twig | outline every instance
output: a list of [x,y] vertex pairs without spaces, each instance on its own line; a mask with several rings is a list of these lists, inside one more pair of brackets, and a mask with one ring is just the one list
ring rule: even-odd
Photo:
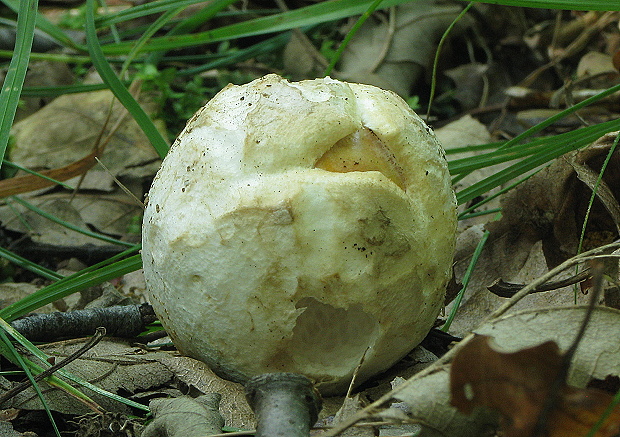
[[[550,291],[579,283],[590,278],[591,274],[590,269],[586,269],[581,272],[568,278],[562,280],[547,282],[537,287],[531,292],[534,293]],[[521,284],[509,283],[499,279],[491,285],[487,287],[488,290],[499,297],[509,298],[515,295],[520,290],[526,286],[525,284]]]
[[109,335],[118,337],[133,338],[142,332],[147,324],[156,320],[152,307],[146,303],[139,305],[127,305],[88,309],[65,312],[55,312],[47,314],[37,314],[11,322],[12,327],[31,341],[49,341],[69,337],[74,338],[90,334],[92,330],[101,326],[105,328]]
[[[67,365],[81,356],[101,341],[101,339],[105,336],[106,332],[105,328],[101,327],[96,329],[95,333],[82,347],[65,358],[34,377],[33,380],[37,382],[52,375],[56,371]],[[31,380],[26,380],[6,392],[0,396],[0,405],[30,387],[31,383]]]

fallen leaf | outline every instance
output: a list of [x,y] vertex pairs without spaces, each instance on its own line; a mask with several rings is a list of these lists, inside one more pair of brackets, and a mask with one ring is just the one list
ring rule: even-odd
[[[162,351],[153,351],[132,345],[130,340],[115,338],[106,338],[79,358],[66,366],[65,370],[92,383],[105,390],[117,394],[129,395],[173,383],[173,373],[157,361],[157,357],[167,353]],[[51,387],[44,382],[40,382],[41,389],[48,405],[51,410],[67,414],[86,414],[92,412],[84,404],[60,390]],[[63,359],[84,345],[85,339],[73,339],[39,346],[41,350],[47,354],[58,359]],[[29,388],[7,401],[1,408],[10,407],[31,410],[41,409],[41,402],[33,389]],[[83,393],[90,397],[105,410],[110,412],[127,413],[131,412],[130,408],[116,400],[105,397],[85,388],[80,388]],[[2,385],[0,389],[0,394],[12,387]]]
[[[506,352],[514,352],[537,345],[550,340],[556,342],[562,351],[568,349],[584,317],[586,310],[585,306],[540,308],[512,313],[485,324],[474,330],[476,334],[491,336],[498,345]],[[620,351],[617,346],[617,340],[620,336],[620,311],[605,307],[597,307],[593,312],[587,329],[574,357],[568,378],[568,385],[585,388],[592,379],[604,380],[609,375],[620,376]]]
[[176,378],[183,383],[195,388],[203,393],[218,393],[222,395],[220,407],[220,412],[224,418],[226,426],[249,429],[255,428],[256,424],[254,414],[246,399],[243,385],[220,378],[204,363],[191,358],[163,352],[156,354],[155,359],[173,373]]
[[[62,95],[35,113],[15,124],[11,130],[14,142],[9,154],[12,161],[25,167],[36,170],[68,168],[77,171],[84,171],[92,162],[91,153],[99,135],[103,130],[103,137],[113,133],[100,159],[114,176],[119,177],[127,175],[138,179],[153,174],[160,164],[159,158],[146,136],[130,116],[125,116],[122,106],[108,89],[94,92]],[[105,170],[99,166],[95,166],[88,173],[81,185],[83,189],[105,189],[101,182],[103,178],[110,188],[115,184]],[[147,93],[142,93],[139,99],[147,114],[154,114],[159,110],[157,100]],[[112,103],[112,118],[106,119]],[[115,124],[120,121],[120,126],[112,132]]]
[[[477,409],[470,415],[463,414],[450,405],[450,389],[449,385],[450,365],[445,365],[435,369],[432,373],[420,378],[414,376],[390,394],[393,400],[405,404],[400,413],[422,425],[422,429],[417,437],[477,437],[486,435],[497,427],[497,414],[483,408]],[[492,336],[505,352],[513,352],[551,340],[558,342],[560,350],[566,350],[570,345],[586,311],[585,305],[577,307],[560,307],[522,311],[505,316],[487,323],[475,329],[475,333]],[[585,388],[593,379],[603,380],[620,374],[620,350],[617,345],[617,340],[620,336],[619,310],[603,307],[596,307],[579,348],[573,358],[568,380],[569,384],[578,388]],[[370,411],[362,420],[381,417],[388,421],[394,421],[394,408],[380,411]]]
[[[548,397],[557,394],[558,400],[549,413],[541,435],[552,437],[568,437],[585,435],[597,422],[612,400],[612,396],[598,389],[581,389],[562,384],[556,393],[552,388],[562,367],[562,356],[556,343],[548,341],[537,346],[510,353],[500,352],[491,345],[489,337],[479,336],[470,341],[455,357],[450,371],[451,403],[462,412],[470,413],[478,406],[485,406],[501,413],[502,418],[500,422],[506,437],[529,437],[534,435],[540,415],[544,411]],[[599,437],[612,437],[620,431],[620,407],[617,405],[594,436]]]
[[224,421],[218,410],[221,394],[210,393],[193,399],[186,396],[170,399],[155,399],[150,402],[149,407],[155,419],[143,430],[142,437],[202,437],[221,433]]
[[[420,78],[425,69],[430,69],[438,42],[445,29],[454,19],[460,10],[452,5],[444,5],[426,1],[420,1],[397,5],[388,13],[390,17],[383,17],[376,13],[363,24],[346,48],[340,62],[340,71],[334,73],[339,79],[369,84],[392,90],[404,97],[409,97],[412,87]],[[472,24],[468,16],[464,16],[453,31],[453,36]]]

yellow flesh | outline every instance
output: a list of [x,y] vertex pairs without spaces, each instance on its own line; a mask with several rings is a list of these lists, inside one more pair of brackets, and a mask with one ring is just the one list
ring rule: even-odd
[[362,128],[341,139],[316,162],[315,167],[329,171],[342,173],[356,171],[378,171],[391,180],[403,190],[406,185],[403,172],[396,162],[396,158],[384,143],[369,128]]

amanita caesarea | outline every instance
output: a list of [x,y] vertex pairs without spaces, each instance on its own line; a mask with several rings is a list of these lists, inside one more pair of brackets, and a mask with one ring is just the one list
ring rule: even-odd
[[445,286],[450,276],[456,229],[456,204],[443,151],[430,128],[396,94],[371,86],[325,78],[294,83],[272,74],[240,86],[228,85],[192,117],[170,150],[151,187],[143,225],[143,261],[150,301],[165,328],[181,352],[208,363],[218,374],[242,382],[257,374],[282,371],[302,373],[314,380],[325,395],[345,391],[358,364],[365,355],[356,380],[358,384],[393,365],[422,340],[432,326],[443,303]]

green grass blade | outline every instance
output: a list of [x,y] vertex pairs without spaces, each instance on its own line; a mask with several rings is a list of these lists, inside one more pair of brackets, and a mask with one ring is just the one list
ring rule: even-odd
[[[577,10],[582,11],[590,10],[605,11],[620,11],[620,3],[616,0],[562,0],[560,1],[552,0],[473,0],[479,3],[484,3],[509,6],[549,9]],[[461,0],[464,1],[471,1],[469,0]]]
[[192,76],[211,69],[220,68],[250,59],[264,53],[272,52],[285,45],[290,40],[290,32],[286,32],[243,49],[232,51],[229,55],[213,61],[205,63],[199,66],[182,70],[178,72],[178,76]]
[[[104,83],[100,84],[86,84],[66,85],[52,86],[24,87],[22,91],[22,96],[57,96],[67,94],[81,93],[101,90],[110,88]],[[125,81],[123,84],[127,85],[130,83]]]
[[365,22],[379,6],[383,0],[375,0],[363,13],[347,33],[345,37],[339,46],[335,54],[331,60],[324,73],[324,76],[329,76],[333,70],[340,59],[346,48],[351,40]]
[[30,261],[20,256],[15,254],[8,250],[4,248],[0,247],[0,257],[4,258],[22,268],[32,272],[44,278],[55,281],[62,279],[64,276]]
[[125,78],[125,72],[126,72],[137,55],[146,42],[159,30],[173,18],[180,13],[183,9],[178,7],[169,10],[160,15],[148,28],[134,44],[130,52],[128,53],[127,58],[123,64],[120,76]]
[[[237,0],[218,0],[212,2],[196,13],[182,21],[172,28],[167,34],[167,36],[179,35],[191,32],[214,16],[215,14],[236,1]],[[156,65],[160,62],[165,52],[161,51],[150,54],[146,61],[148,63]]]
[[[108,15],[103,15],[96,18],[95,23],[98,28],[107,27],[122,22],[139,18],[153,14],[165,12],[171,9],[171,8],[184,7],[203,2],[203,0],[158,0],[143,4]],[[222,0],[218,0],[205,7],[210,8],[214,7],[213,3],[218,4],[223,3]],[[229,4],[236,0],[228,1]]]
[[[57,374],[65,378],[93,391],[94,392],[143,411],[149,411],[148,407],[115,394],[106,391],[68,372],[64,369],[58,369]],[[11,326],[4,319],[0,318],[0,332],[3,330],[7,332],[18,342],[33,355],[47,365],[49,357]],[[56,376],[53,375],[45,379],[48,383],[73,395],[87,404],[96,405],[94,401],[77,389]],[[42,372],[44,368],[28,359],[24,359],[29,369],[33,369],[38,373]],[[0,342],[0,353],[4,354],[7,351],[1,350],[2,344]]]
[[[28,364],[17,351],[5,333],[4,329],[0,329],[0,339],[4,345],[2,349],[6,348],[11,355],[12,361],[17,363],[23,369],[42,404],[49,418],[56,435],[61,437],[60,432],[51,413],[50,409],[37,382],[36,382]],[[6,357],[6,352],[3,353]]]
[[16,196],[12,196],[11,199],[41,216],[66,228],[82,234],[91,237],[113,244],[129,247],[131,247],[135,244],[123,241],[84,229],[62,220],[30,203]]
[[[144,46],[143,51],[165,51],[173,49],[258,35],[273,33],[311,26],[322,23],[342,19],[350,16],[362,14],[371,5],[374,0],[334,0],[319,3],[293,10],[242,22],[199,33],[194,34],[154,38]],[[101,50],[108,55],[121,55],[127,53],[132,46],[132,42],[124,42],[116,45],[105,45]],[[385,8],[412,0],[384,0],[380,8]]]
[[[37,28],[44,32],[53,38],[59,43],[68,47],[79,48],[75,43],[66,33],[46,19],[43,15],[39,14],[36,7],[29,9],[32,11],[33,17],[36,21],[35,23]],[[20,9],[24,3],[30,3],[30,0],[1,0],[4,4],[15,12],[19,14]],[[20,33],[18,29],[18,38]]]
[[619,91],[620,91],[620,83],[618,85],[611,87],[572,106],[554,115],[532,127],[505,143],[500,149],[508,148],[541,131],[545,128],[575,112],[606,97]]
[[94,13],[95,7],[94,0],[87,0],[86,21],[87,46],[92,59],[93,64],[104,81],[117,98],[130,113],[149,139],[152,145],[162,158],[166,155],[169,147],[168,143],[163,137],[149,117],[116,75],[110,66],[101,50],[96,31],[94,21]]
[[73,293],[123,275],[142,268],[142,261],[140,255],[135,255],[126,259],[116,262],[105,267],[90,271],[86,273],[77,272],[39,290],[23,299],[8,306],[0,310],[0,317],[10,322],[16,318],[29,313],[44,305],[65,297]]
[[468,286],[474,269],[490,234],[489,230],[485,230],[472,256],[472,258],[464,275],[462,281],[462,287],[453,302],[453,305],[450,313],[444,325],[442,326],[441,331],[447,332],[449,329],[457,313],[464,294]]
[[[487,211],[481,211],[481,214],[472,212],[476,209],[511,190],[540,171],[543,168],[541,168],[512,183],[493,194],[489,196],[487,196],[482,200],[471,206],[467,208],[462,212],[458,216],[458,220],[463,220],[471,217],[475,215],[487,214]],[[501,211],[501,208],[498,209]]]
[[505,183],[515,178],[523,175],[541,165],[545,164],[567,152],[583,147],[591,143],[606,133],[620,129],[620,120],[612,120],[600,124],[583,128],[574,131],[535,141],[545,146],[541,148],[541,152],[535,154],[516,163],[509,167],[462,190],[457,193],[457,199],[460,204],[466,203],[476,197],[484,194],[492,189]]
[[47,176],[33,170],[27,168],[20,165],[4,159],[3,164],[6,167],[10,167],[41,178],[48,181],[61,186],[69,190],[73,190],[73,187],[68,185],[63,182],[59,181]]
[[29,56],[31,51],[34,33],[38,0],[23,0],[19,4],[17,31],[14,53],[9,66],[0,95],[0,108],[2,108],[0,115],[0,167],[4,157],[9,140],[11,127],[13,123],[29,62]]

